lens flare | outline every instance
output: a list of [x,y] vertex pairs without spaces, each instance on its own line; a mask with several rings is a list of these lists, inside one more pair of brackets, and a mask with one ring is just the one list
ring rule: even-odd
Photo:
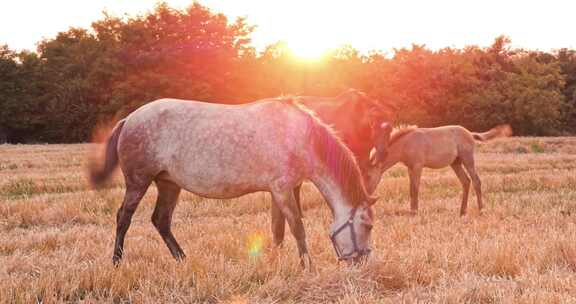
[[264,239],[261,233],[257,232],[250,235],[249,235],[247,244],[248,254],[251,257],[257,257],[261,254],[264,242]]

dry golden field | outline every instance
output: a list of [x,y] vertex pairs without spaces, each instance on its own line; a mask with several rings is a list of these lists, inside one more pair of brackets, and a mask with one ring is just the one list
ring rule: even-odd
[[208,200],[184,192],[176,209],[173,230],[189,258],[181,263],[174,261],[150,221],[156,190],[151,188],[136,213],[126,238],[124,262],[114,269],[111,260],[115,229],[115,214],[123,195],[123,183],[119,173],[109,188],[99,191],[88,190],[84,169],[87,158],[95,145],[0,145],[0,303],[62,302],[101,303],[194,303],[198,302],[259,303],[576,303],[576,138],[511,138],[478,146],[477,164],[483,184],[486,208],[482,215],[477,214],[475,197],[472,191],[468,217],[458,217],[461,191],[460,184],[450,169],[425,170],[422,180],[420,214],[412,217],[405,214],[409,207],[408,180],[405,168],[399,165],[386,173],[377,191],[381,199],[375,206],[376,222],[373,235],[373,254],[366,266],[350,268],[338,264],[328,237],[330,212],[313,185],[306,184],[303,199],[309,248],[316,270],[304,273],[299,266],[295,243],[288,233],[284,248],[274,249],[271,244],[269,207],[271,195],[259,193],[228,201]]

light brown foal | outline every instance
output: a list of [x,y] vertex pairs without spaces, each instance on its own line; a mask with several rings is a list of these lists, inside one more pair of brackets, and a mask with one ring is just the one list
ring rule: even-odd
[[[477,197],[478,208],[480,212],[483,207],[482,199],[481,182],[475,167],[474,154],[475,141],[486,141],[503,136],[510,136],[512,132],[509,125],[500,125],[484,133],[477,133],[471,132],[461,126],[446,126],[434,128],[426,128],[408,127],[396,130],[387,138],[386,132],[381,132],[376,141],[375,152],[372,156],[371,160],[374,165],[378,164],[383,173],[400,161],[408,168],[410,180],[411,212],[416,215],[418,208],[418,196],[421,174],[423,167],[435,169],[451,166],[463,186],[463,193],[460,214],[465,216],[467,209],[468,196],[471,180]],[[387,140],[388,144],[380,144]]]

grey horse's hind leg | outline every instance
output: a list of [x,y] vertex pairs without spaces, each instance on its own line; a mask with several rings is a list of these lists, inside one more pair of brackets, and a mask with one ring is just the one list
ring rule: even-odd
[[287,221],[296,241],[302,266],[308,269],[312,266],[310,256],[309,258],[306,242],[306,237],[303,222],[297,207],[293,191],[291,190],[284,192],[272,192],[273,203],[280,209]]
[[467,210],[467,206],[470,184],[470,180],[469,178],[464,171],[461,160],[457,159],[454,163],[450,164],[453,170],[462,184],[463,191],[461,207],[460,215],[462,216],[466,214]]
[[156,184],[158,189],[158,196],[155,208],[151,219],[153,224],[156,228],[173,256],[177,260],[183,260],[186,256],[176,240],[171,230],[171,225],[173,212],[177,203],[181,188],[177,185],[169,181],[160,180],[156,180]]
[[[282,211],[276,203],[272,203],[271,210],[271,217],[272,215],[271,221],[273,237],[274,244],[277,246],[281,246],[283,242],[285,233],[285,223],[286,219]],[[294,198],[298,209],[299,216],[302,217],[302,212],[300,198],[300,194],[302,183],[293,189]]]
[[137,208],[139,203],[146,192],[151,182],[149,182],[138,184],[127,182],[126,183],[126,193],[122,204],[117,213],[117,225],[113,259],[113,264],[118,265],[122,258],[125,235],[130,225],[132,216]]

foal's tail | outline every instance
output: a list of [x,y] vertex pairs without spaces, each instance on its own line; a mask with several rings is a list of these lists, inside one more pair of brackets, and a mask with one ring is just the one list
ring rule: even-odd
[[117,146],[118,142],[119,136],[123,127],[125,120],[121,120],[116,125],[107,141],[106,145],[105,154],[104,164],[98,164],[95,162],[91,163],[89,167],[89,180],[93,188],[97,188],[101,186],[110,176],[118,164]]
[[486,132],[482,133],[476,133],[472,132],[472,135],[475,140],[482,141],[488,141],[495,138],[502,137],[508,137],[512,135],[512,130],[510,126],[511,125],[505,124],[503,125],[499,125],[493,128]]

